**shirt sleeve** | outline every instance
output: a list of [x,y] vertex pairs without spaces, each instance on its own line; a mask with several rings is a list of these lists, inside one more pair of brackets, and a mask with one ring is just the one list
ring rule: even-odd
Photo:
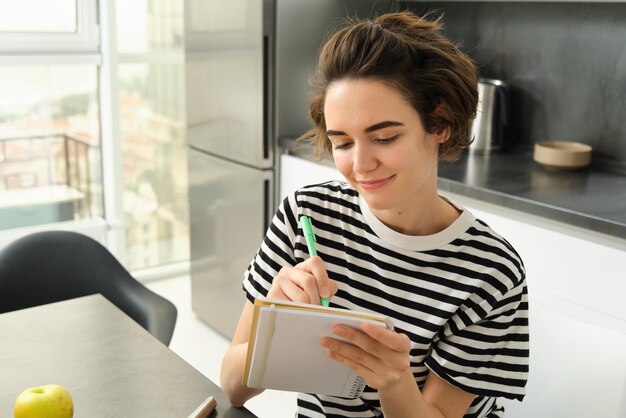
[[244,274],[243,287],[247,298],[252,304],[257,297],[265,297],[271,287],[273,279],[283,266],[292,266],[298,263],[294,257],[295,237],[298,229],[297,218],[297,192],[288,196],[283,200],[275,214],[258,251]]
[[491,299],[484,299],[480,305],[481,314],[477,317],[475,309],[470,312],[462,306],[450,319],[448,323],[436,339],[426,363],[430,370],[453,385],[475,395],[523,400],[529,367],[528,295],[525,277],[518,283],[498,297]]

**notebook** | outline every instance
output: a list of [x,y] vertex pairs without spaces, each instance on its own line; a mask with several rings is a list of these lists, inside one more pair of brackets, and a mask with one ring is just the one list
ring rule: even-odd
[[242,384],[246,387],[282,390],[354,398],[359,397],[365,386],[365,381],[347,366],[327,357],[325,348],[321,347],[319,343],[322,336],[328,336],[341,339],[332,333],[331,329],[334,324],[344,324],[358,329],[365,322],[370,322],[393,329],[392,322],[382,315],[370,313],[271,299],[256,299]]

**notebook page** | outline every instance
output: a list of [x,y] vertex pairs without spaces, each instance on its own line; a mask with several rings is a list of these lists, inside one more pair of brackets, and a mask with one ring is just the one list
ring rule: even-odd
[[[267,362],[260,386],[266,388],[349,397],[355,397],[355,388],[362,390],[362,380],[348,367],[327,357],[325,349],[318,344],[322,336],[338,337],[332,334],[331,328],[335,324],[340,323],[357,328],[365,321],[381,324],[377,321],[351,317],[340,317],[319,312],[293,310],[277,307],[273,334],[267,356]],[[263,307],[258,327],[266,327],[269,308]],[[253,359],[251,370],[258,368]],[[255,356],[257,347],[255,342]]]

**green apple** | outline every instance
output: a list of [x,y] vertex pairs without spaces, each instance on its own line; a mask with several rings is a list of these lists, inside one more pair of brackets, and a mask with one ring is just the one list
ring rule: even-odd
[[34,387],[25,390],[17,397],[14,407],[14,418],[72,418],[74,409],[72,397],[64,387],[52,384]]

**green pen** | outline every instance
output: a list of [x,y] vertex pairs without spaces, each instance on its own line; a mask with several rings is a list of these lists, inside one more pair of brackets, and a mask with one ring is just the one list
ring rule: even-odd
[[[300,217],[300,222],[302,227],[308,250],[310,256],[312,257],[317,256],[317,253],[315,245],[316,239],[313,229],[311,219],[307,216],[304,215]],[[322,296],[321,301],[322,306],[329,307],[329,298],[323,298]]]

